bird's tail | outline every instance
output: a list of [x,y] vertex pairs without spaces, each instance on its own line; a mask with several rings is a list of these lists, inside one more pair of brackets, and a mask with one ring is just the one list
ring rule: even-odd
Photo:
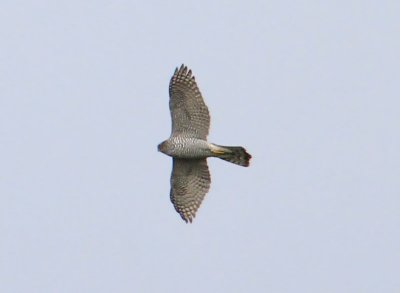
[[215,148],[211,149],[215,156],[227,161],[241,166],[248,167],[249,165],[250,160],[252,157],[243,147],[237,146],[221,146],[213,144]]

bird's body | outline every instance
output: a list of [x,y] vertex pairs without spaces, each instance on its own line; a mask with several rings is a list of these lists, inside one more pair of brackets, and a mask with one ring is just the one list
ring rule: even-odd
[[170,197],[177,211],[186,222],[191,222],[205,195],[209,189],[211,180],[206,159],[209,157],[217,157],[241,166],[248,166],[251,155],[242,147],[221,146],[207,141],[210,123],[209,111],[205,104],[191,71],[183,65],[176,69],[170,83],[169,91],[170,95],[170,107],[172,123],[172,130],[170,138],[159,144],[158,150],[169,156],[173,157],[173,168],[171,176],[171,188]]
[[196,138],[176,137],[171,137],[171,138],[163,142],[160,146],[159,150],[165,154],[173,157],[185,159],[199,159],[209,157],[213,155],[211,149],[211,144],[204,140]]

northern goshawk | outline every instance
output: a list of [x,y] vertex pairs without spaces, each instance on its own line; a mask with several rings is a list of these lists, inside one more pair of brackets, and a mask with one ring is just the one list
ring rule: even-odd
[[197,86],[195,79],[190,70],[184,65],[176,69],[170,81],[169,88],[169,105],[172,122],[171,137],[158,145],[158,150],[173,158],[173,167],[170,181],[171,183],[170,198],[176,210],[187,223],[192,221],[204,197],[209,190],[211,181],[207,163],[207,157],[217,157],[235,164],[247,167],[251,158],[244,148],[239,146],[223,146],[207,142],[207,136],[209,132],[210,118],[208,109]]

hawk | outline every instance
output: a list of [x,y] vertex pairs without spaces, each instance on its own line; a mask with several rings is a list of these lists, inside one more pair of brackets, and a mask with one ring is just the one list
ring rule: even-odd
[[170,81],[169,88],[169,105],[172,122],[172,129],[170,137],[159,145],[157,150],[173,158],[173,167],[170,181],[171,185],[170,198],[176,210],[185,222],[191,222],[195,216],[197,211],[210,187],[211,180],[207,162],[207,157],[216,157],[241,166],[248,167],[251,156],[243,147],[237,146],[223,146],[207,142],[207,137],[209,132],[210,120],[209,112],[196,83],[195,78],[184,64],[179,68],[176,69]]

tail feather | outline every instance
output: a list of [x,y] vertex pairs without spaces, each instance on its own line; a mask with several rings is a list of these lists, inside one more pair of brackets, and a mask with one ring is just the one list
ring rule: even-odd
[[229,162],[242,166],[247,167],[249,166],[250,160],[252,157],[243,147],[237,146],[218,146],[222,148],[223,148],[223,153],[218,155],[218,157]]

